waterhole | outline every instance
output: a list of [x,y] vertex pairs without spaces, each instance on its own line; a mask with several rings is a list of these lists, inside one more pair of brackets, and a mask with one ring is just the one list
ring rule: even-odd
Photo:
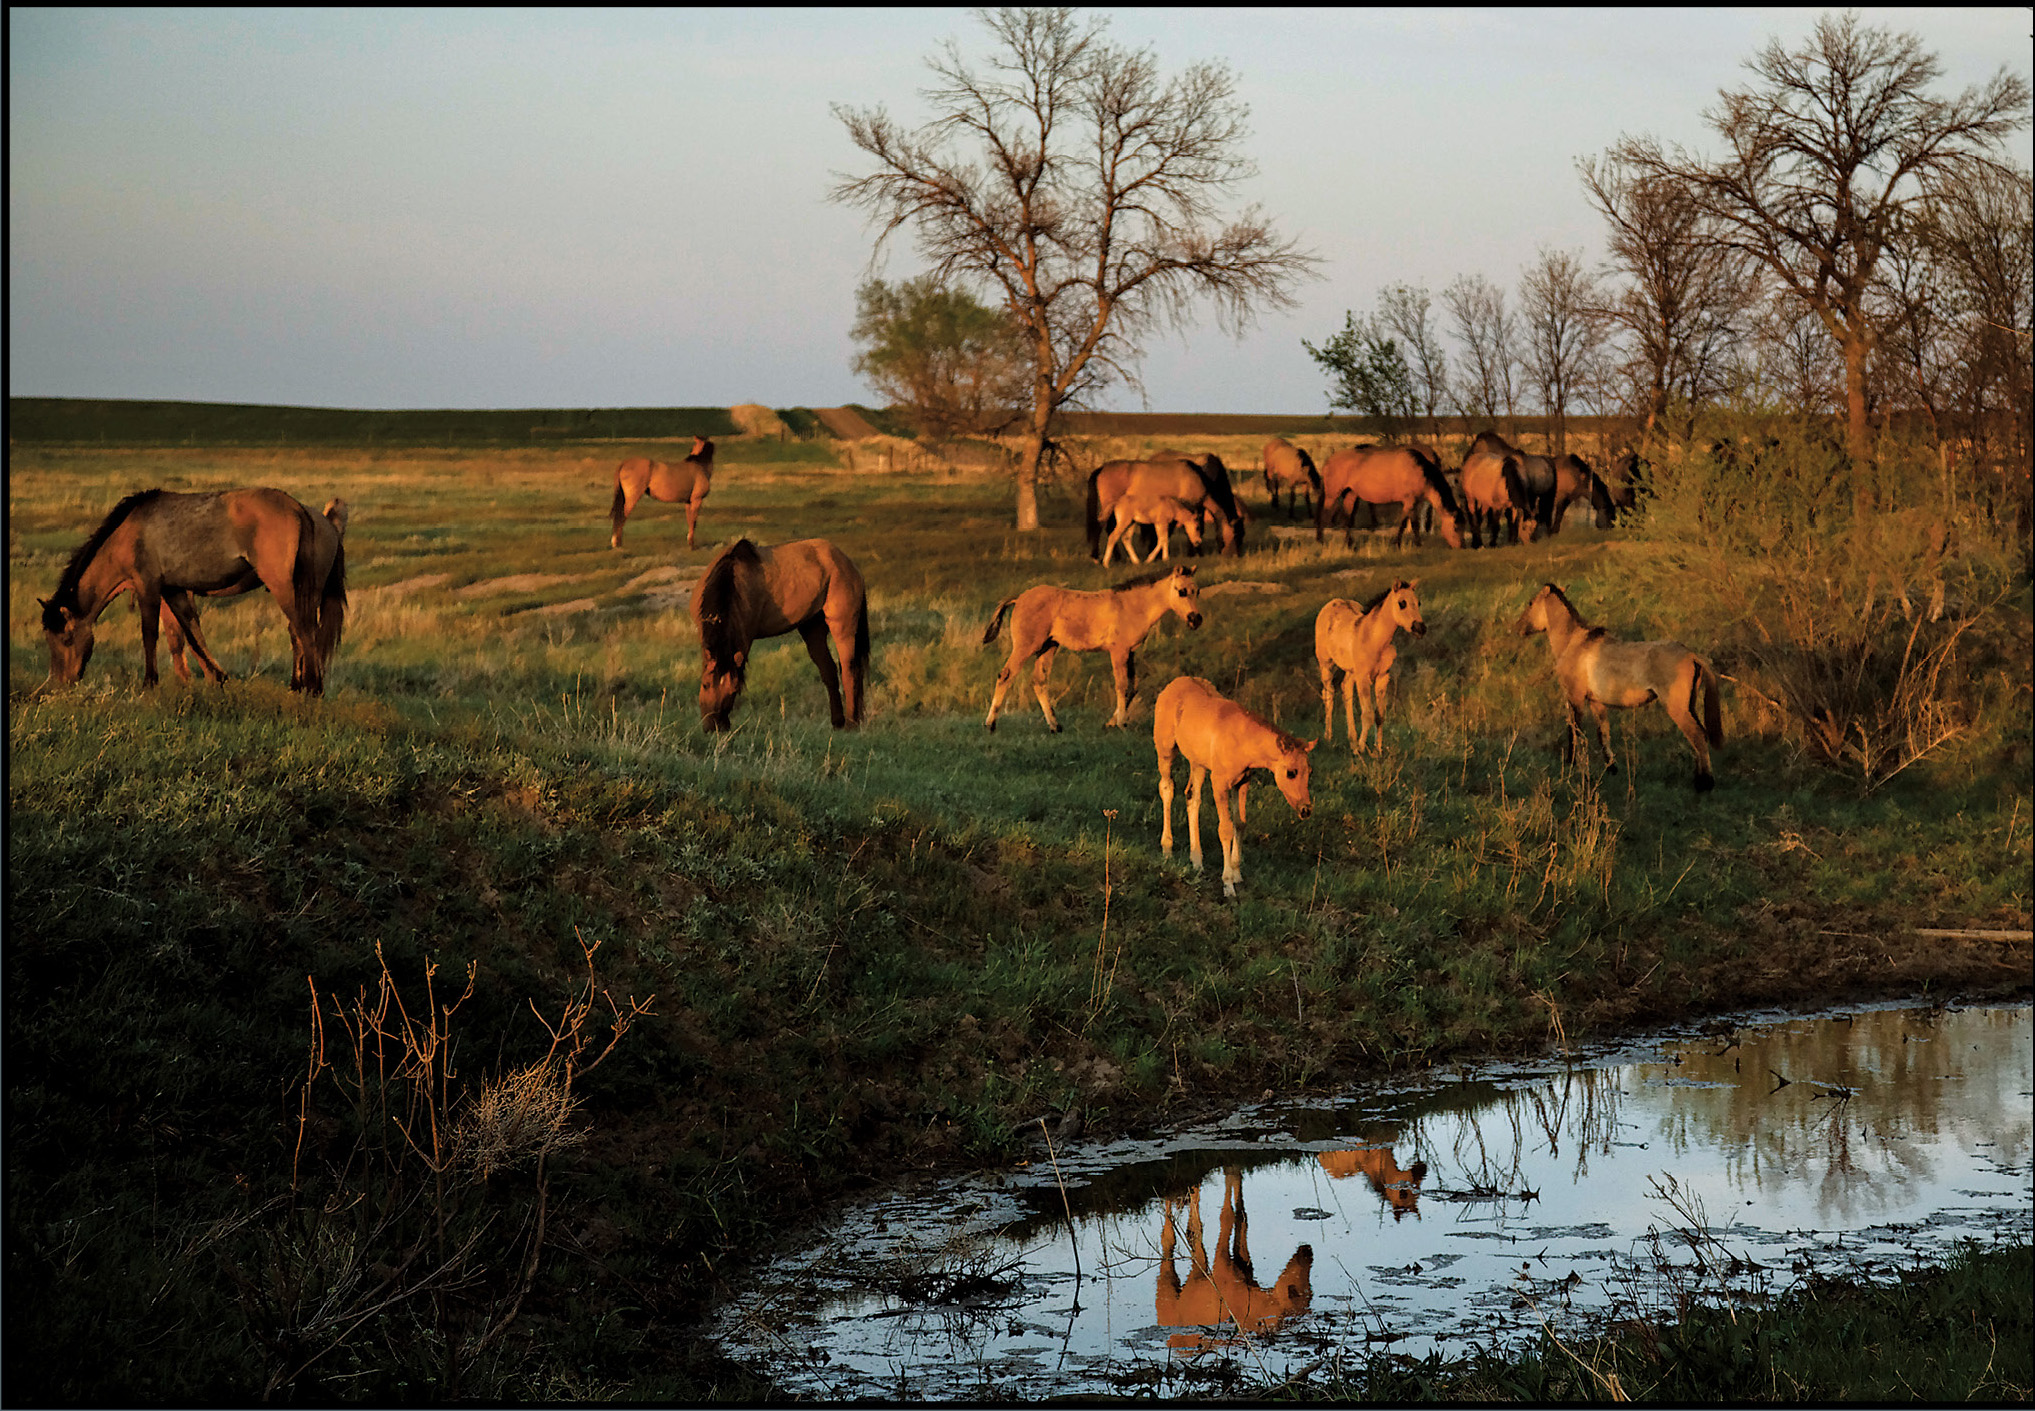
[[1686,1300],[1766,1299],[1813,1273],[1873,1278],[1943,1259],[1961,1239],[2028,1241],[2031,1230],[2031,1008],[1874,1007],[1806,1018],[1764,1014],[1538,1064],[1493,1064],[1319,1101],[1256,1104],[1190,1130],[1037,1151],[1011,1171],[909,1183],[833,1214],[717,1313],[725,1349],[776,1378],[785,1392],[823,1397],[1019,1397],[1273,1382],[1381,1352],[1417,1357],[1587,1333],[1618,1317],[1670,1314]]

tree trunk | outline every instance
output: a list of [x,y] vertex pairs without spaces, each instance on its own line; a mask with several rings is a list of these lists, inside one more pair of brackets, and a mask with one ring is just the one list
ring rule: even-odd
[[1021,532],[1034,532],[1040,528],[1037,499],[1038,476],[1048,432],[1052,408],[1050,402],[1042,399],[1035,402],[1030,424],[1022,441],[1017,468],[1017,492],[1016,529]]
[[1866,367],[1870,346],[1864,338],[1855,336],[1845,339],[1844,346],[1847,416],[1847,448],[1854,485],[1854,512],[1862,517],[1874,508],[1869,479],[1869,447],[1866,408]]

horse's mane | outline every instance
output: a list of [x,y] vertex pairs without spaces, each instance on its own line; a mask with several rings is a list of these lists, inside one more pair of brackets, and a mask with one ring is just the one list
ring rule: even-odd
[[703,436],[697,438],[704,443],[701,450],[688,454],[686,460],[707,465],[711,465],[715,452],[715,446],[709,438]]
[[699,586],[697,604],[703,650],[716,668],[741,674],[742,668],[734,663],[734,656],[749,644],[736,620],[740,614],[742,590],[749,571],[760,567],[760,558],[754,545],[743,537],[713,562]]
[[1436,492],[1445,512],[1455,517],[1461,517],[1462,510],[1436,456],[1424,448],[1417,446],[1407,446],[1407,451],[1421,467],[1424,480],[1428,487]]
[[74,553],[66,564],[54,593],[44,606],[43,623],[46,631],[59,632],[63,631],[62,610],[68,609],[75,613],[78,607],[76,595],[83,573],[110,536],[135,509],[154,500],[163,493],[159,486],[129,494],[118,502]]
[[[1546,590],[1552,593],[1564,606],[1578,625],[1588,627],[1582,616],[1560,587],[1550,581],[1544,584]],[[1591,630],[1601,633],[1603,629],[1599,628]]]
[[[1171,577],[1176,570],[1173,566],[1163,569],[1138,575],[1112,585],[1110,591],[1121,592],[1153,585]],[[1192,570],[1190,565],[1188,571],[1191,577]]]
[[1227,470],[1218,457],[1210,453],[1205,463],[1187,462],[1193,465],[1207,492],[1226,516],[1234,523],[1240,518]]
[[1367,616],[1376,609],[1394,592],[1403,587],[1412,586],[1404,580],[1397,580],[1360,605],[1362,615]]

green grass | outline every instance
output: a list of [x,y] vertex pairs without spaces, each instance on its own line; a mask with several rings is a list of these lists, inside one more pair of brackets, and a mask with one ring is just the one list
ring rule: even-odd
[[[631,519],[625,555],[606,547],[614,455],[560,450],[16,449],[10,474],[8,1289],[18,1331],[46,1353],[14,1374],[26,1400],[246,1398],[262,1384],[240,1284],[261,1224],[231,1226],[287,1185],[309,1026],[308,974],[330,995],[373,983],[378,945],[403,986],[479,963],[478,993],[458,1016],[467,1082],[543,1051],[537,1019],[576,983],[582,942],[599,942],[603,978],[657,1009],[581,1087],[593,1140],[554,1173],[560,1230],[497,1383],[689,1396],[756,1390],[692,1339],[722,1271],[820,1200],[909,1165],[1000,1158],[1025,1119],[1078,1104],[1099,1130],[1272,1085],[1322,1086],[1456,1054],[1578,1037],[1643,1020],[1776,1001],[2027,982],[2025,960],[1917,940],[1907,926],[2029,924],[2027,593],[1987,627],[1975,728],[1868,799],[1730,696],[1717,793],[1693,796],[1687,749],[1658,710],[1620,719],[1625,774],[1601,782],[1562,767],[1546,646],[1508,630],[1538,581],[1557,578],[1589,616],[1631,635],[1673,635],[1688,605],[1630,585],[1634,542],[1572,531],[1551,544],[1463,554],[1275,540],[1261,521],[1250,558],[1199,561],[1203,582],[1275,583],[1285,591],[1208,595],[1204,629],[1162,624],[1138,656],[1143,702],[1128,731],[1110,732],[1107,662],[1063,654],[1054,676],[1064,735],[1048,736],[1028,698],[989,735],[979,723],[1005,647],[979,644],[996,601],[1037,580],[1096,587],[1071,484],[1048,488],[1043,534],[1011,531],[1007,483],[969,476],[855,476],[806,461],[738,462],[717,478],[691,553],[677,508],[648,503]],[[108,505],[139,485],[276,484],[311,504],[347,497],[351,617],[324,701],[291,699],[281,617],[263,594],[208,607],[206,633],[236,683],[142,694],[133,614],[110,610],[85,684],[46,698],[35,600]],[[1310,625],[1321,602],[1419,574],[1430,634],[1404,640],[1382,761],[1318,747],[1310,821],[1259,786],[1245,830],[1242,895],[1161,856],[1148,701],[1175,673],[1199,673],[1300,734],[1321,729]],[[732,736],[704,737],[694,704],[699,648],[686,612],[652,606],[629,585],[661,568],[685,584],[734,535],[835,538],[869,581],[875,650],[868,726],[832,733],[818,681],[795,637],[759,646]],[[419,1397],[388,1331],[296,1387],[302,1397]]]

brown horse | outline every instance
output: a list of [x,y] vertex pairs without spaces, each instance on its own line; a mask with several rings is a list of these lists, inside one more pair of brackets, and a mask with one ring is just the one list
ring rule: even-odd
[[1610,505],[1610,520],[1614,526],[1619,516],[1636,508],[1645,466],[1635,451],[1628,447],[1611,459],[1602,478]]
[[[1234,1344],[1242,1338],[1268,1336],[1286,1319],[1306,1313],[1311,1305],[1312,1246],[1302,1242],[1271,1286],[1258,1286],[1248,1245],[1248,1215],[1243,1202],[1241,1170],[1230,1165],[1224,1168],[1224,1189],[1214,1261],[1206,1253],[1198,1187],[1184,1199],[1166,1197],[1161,1237],[1161,1259],[1155,1291],[1155,1322],[1166,1327],[1219,1329],[1234,1324],[1235,1334],[1185,1332],[1169,1335],[1169,1347],[1181,1353]],[[1182,1281],[1175,1265],[1176,1211],[1183,1203],[1188,1212],[1189,1273]]]
[[[92,654],[96,620],[113,598],[132,589],[140,617],[146,687],[157,685],[156,648],[160,614],[166,605],[196,647],[193,594],[244,592],[257,585],[270,589],[289,626],[293,655],[291,689],[322,695],[326,666],[343,630],[346,598],[343,549],[333,546],[329,561],[321,562],[316,515],[281,490],[258,488],[188,495],[151,488],[122,499],[71,557],[51,598],[40,600],[51,657],[50,685],[79,681]],[[218,680],[225,674],[200,646],[201,658]]]
[[1542,515],[1525,482],[1520,462],[1521,454],[1490,430],[1479,434],[1461,468],[1461,481],[1466,509],[1475,522],[1488,514],[1490,529],[1482,541],[1495,547],[1500,543],[1501,525],[1509,525],[1513,542],[1531,542],[1541,536]]
[[1107,568],[1116,548],[1137,524],[1152,526],[1157,536],[1156,547],[1141,560],[1129,546],[1124,552],[1135,562],[1148,562],[1154,556],[1170,562],[1170,539],[1173,528],[1179,527],[1198,551],[1202,543],[1202,515],[1199,508],[1171,496],[1128,493],[1119,498],[1111,511],[1114,529],[1105,546],[1101,565]]
[[1595,527],[1601,530],[1613,527],[1614,508],[1608,487],[1584,460],[1572,453],[1554,459],[1552,467],[1554,479],[1549,532],[1560,532],[1570,504],[1587,502],[1592,509]]
[[1197,508],[1198,512],[1214,511],[1221,528],[1221,546],[1224,553],[1241,553],[1244,522],[1225,466],[1213,455],[1196,458],[1160,455],[1145,461],[1116,460],[1105,463],[1089,476],[1085,514],[1085,526],[1092,558],[1101,560],[1104,534],[1116,501],[1128,493],[1169,495]]
[[1191,862],[1198,873],[1202,867],[1199,813],[1203,781],[1212,777],[1223,856],[1224,896],[1232,898],[1241,879],[1241,845],[1237,826],[1231,822],[1228,799],[1233,789],[1237,799],[1237,824],[1245,821],[1247,777],[1252,768],[1269,769],[1282,794],[1302,820],[1311,815],[1309,754],[1318,741],[1299,741],[1220,695],[1208,681],[1195,677],[1179,677],[1160,693],[1154,709],[1154,737],[1163,814],[1161,851],[1170,857],[1173,847],[1172,808],[1174,793],[1172,763],[1176,753],[1185,755],[1190,766],[1189,829]]
[[1361,1174],[1392,1211],[1395,1221],[1410,1213],[1418,1215],[1418,1187],[1427,1173],[1427,1165],[1416,1160],[1411,1167],[1400,1167],[1389,1144],[1350,1150],[1317,1153],[1317,1162],[1332,1179],[1342,1179]]
[[[1318,613],[1315,628],[1315,652],[1320,675],[1326,723],[1323,739],[1334,739],[1334,674],[1340,668],[1346,723],[1353,752],[1363,753],[1366,736],[1371,738],[1373,752],[1382,754],[1382,715],[1397,650],[1392,638],[1401,626],[1417,637],[1427,633],[1415,587],[1418,581],[1396,580],[1388,589],[1362,606],[1347,599],[1330,599]],[[1353,692],[1362,703],[1362,727],[1360,732],[1351,699]]]
[[[1567,700],[1569,720],[1564,757],[1574,759],[1574,746],[1583,733],[1583,710],[1587,706],[1595,715],[1607,775],[1618,770],[1610,745],[1609,708],[1635,708],[1658,699],[1689,742],[1696,756],[1695,789],[1704,793],[1714,786],[1708,747],[1723,744],[1717,677],[1710,665],[1681,643],[1670,641],[1623,643],[1584,623],[1559,587],[1548,582],[1537,592],[1515,626],[1520,635],[1546,632],[1554,656],[1556,677]],[[1696,719],[1697,696],[1701,696],[1702,724]]]
[[[320,582],[324,582],[341,552],[349,508],[343,500],[336,497],[328,501],[323,514],[315,520],[314,573]],[[189,683],[193,677],[185,656],[186,634],[170,601],[171,593],[166,591],[160,615],[161,632],[175,672],[182,682]],[[228,676],[208,650],[200,634],[197,607],[188,591],[176,590],[183,595],[182,608],[190,624],[188,642],[208,677],[216,683],[225,681]],[[206,597],[227,597],[246,593],[262,586],[259,576],[251,571],[237,583],[207,592]],[[346,603],[342,595],[335,609],[337,615],[331,631],[331,646],[337,646]]]
[[[808,539],[761,547],[743,537],[711,559],[692,596],[691,609],[700,634],[703,661],[699,700],[703,727],[710,732],[726,731],[735,702],[744,685],[753,640],[798,631],[828,692],[832,725],[838,729],[862,722],[870,641],[864,581],[852,561],[827,539]],[[838,670],[827,648],[830,634],[841,663]]]
[[1190,629],[1198,628],[1204,618],[1198,607],[1199,590],[1192,566],[1181,566],[1161,575],[1128,582],[1108,591],[1090,592],[1040,584],[999,603],[983,635],[983,645],[993,642],[1013,605],[1011,654],[996,680],[985,727],[994,732],[999,710],[1022,662],[1033,655],[1038,658],[1033,674],[1034,690],[1049,729],[1058,734],[1061,728],[1052,710],[1047,687],[1052,661],[1061,646],[1074,651],[1103,650],[1110,654],[1116,687],[1116,709],[1106,724],[1118,728],[1128,723],[1130,705],[1136,694],[1134,653],[1155,625],[1169,612],[1184,619]]
[[711,473],[715,448],[709,438],[694,435],[692,452],[678,465],[638,457],[625,460],[617,467],[615,491],[611,506],[612,531],[611,548],[622,549],[623,528],[627,518],[645,494],[663,502],[687,504],[687,549],[694,547],[698,513],[711,488]]
[[1346,547],[1352,542],[1357,500],[1374,505],[1396,503],[1404,507],[1394,546],[1399,547],[1410,524],[1417,548],[1422,540],[1414,506],[1426,501],[1437,511],[1437,528],[1451,549],[1464,546],[1462,510],[1436,459],[1423,448],[1366,446],[1341,450],[1332,454],[1322,468],[1322,495],[1316,511],[1317,543],[1322,541],[1329,516],[1349,497],[1351,522],[1345,537]]
[[1296,492],[1304,495],[1310,511],[1322,493],[1323,485],[1321,477],[1310,454],[1306,449],[1294,446],[1283,437],[1274,437],[1263,447],[1263,474],[1270,506],[1276,508],[1281,490],[1286,491],[1288,519],[1294,518],[1294,499]]

